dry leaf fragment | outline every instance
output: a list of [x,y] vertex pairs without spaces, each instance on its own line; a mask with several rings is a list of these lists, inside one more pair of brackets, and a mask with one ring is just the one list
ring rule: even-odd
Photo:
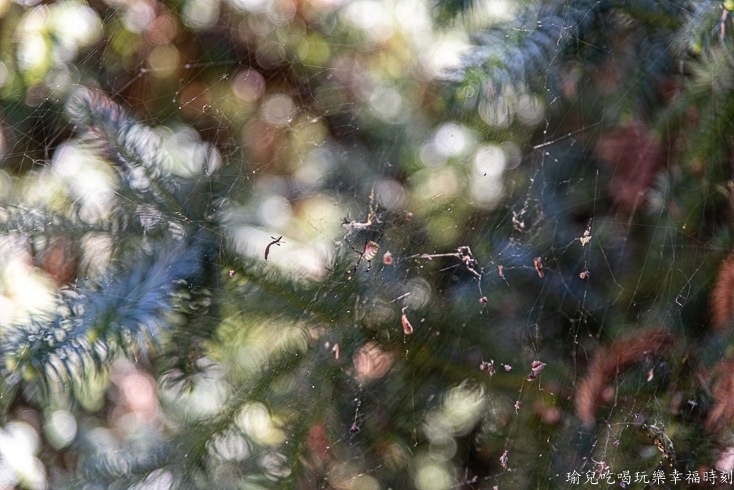
[[534,360],[531,365],[531,371],[527,377],[527,381],[532,381],[536,379],[540,373],[545,367],[547,365],[543,362],[538,360]]
[[405,309],[407,308],[402,308],[401,322],[403,329],[405,335],[411,335],[414,331],[413,327],[408,319],[406,314],[405,313]]
[[542,258],[540,257],[535,257],[533,260],[534,267],[540,279],[544,277]]

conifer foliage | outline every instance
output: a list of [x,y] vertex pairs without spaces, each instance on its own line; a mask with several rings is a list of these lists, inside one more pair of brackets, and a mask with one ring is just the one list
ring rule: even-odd
[[[673,475],[722,483],[734,466],[734,360],[731,347],[734,306],[733,64],[734,14],[729,1],[563,1],[295,2],[70,2],[49,5],[13,4],[0,13],[3,33],[0,42],[0,488],[565,488],[644,475],[663,488]],[[444,42],[450,34],[472,40],[466,50]],[[442,66],[447,48],[459,65]]]

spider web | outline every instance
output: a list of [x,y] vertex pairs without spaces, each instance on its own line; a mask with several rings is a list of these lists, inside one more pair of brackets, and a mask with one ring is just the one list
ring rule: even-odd
[[[178,10],[145,2],[109,3],[86,10],[82,4],[12,6],[25,19],[16,26],[26,55],[24,96],[3,105],[2,199],[23,214],[75,205],[92,230],[75,249],[73,236],[50,241],[8,232],[2,239],[8,258],[2,292],[8,307],[1,323],[7,328],[51,315],[57,290],[74,291],[84,283],[133,274],[138,265],[104,255],[114,234],[103,226],[109,207],[126,208],[147,232],[142,240],[213,233],[219,252],[207,259],[220,278],[203,295],[217,302],[216,335],[201,344],[188,385],[142,356],[118,361],[89,379],[70,380],[74,395],[54,392],[48,407],[34,405],[32,392],[7,410],[0,449],[5,484],[41,488],[52,483],[53,456],[83,455],[84,479],[99,476],[91,453],[139,452],[148,470],[136,481],[130,464],[107,468],[134,488],[170,488],[211,482],[225,487],[368,488],[570,488],[612,479],[635,486],[663,469],[662,488],[677,486],[671,477],[731,470],[725,441],[697,435],[712,394],[685,371],[685,348],[695,345],[707,370],[725,358],[726,335],[703,332],[697,324],[707,321],[709,283],[727,249],[725,239],[710,231],[705,210],[718,200],[715,188],[703,193],[703,204],[682,218],[674,212],[680,180],[671,154],[661,153],[651,121],[618,124],[621,101],[610,93],[634,90],[612,75],[630,61],[620,54],[598,68],[600,79],[585,86],[569,61],[566,80],[540,82],[547,99],[530,92],[505,92],[467,116],[449,114],[438,88],[447,51],[457,61],[467,25],[432,31],[425,4],[378,2],[222,2],[213,7],[191,0]],[[125,191],[108,163],[83,144],[82,129],[65,121],[69,99],[87,89],[111,100],[152,132],[170,156],[170,175],[189,191],[176,210],[142,203]],[[40,75],[29,47],[43,32],[34,21],[63,39],[62,20],[71,6],[82,9],[90,35],[47,56],[57,63]],[[156,466],[154,441],[189,441],[206,439],[198,474],[173,457]],[[491,2],[473,17],[491,25],[518,14],[507,2]],[[19,464],[8,451],[22,441],[28,448]],[[612,52],[602,36],[586,48]],[[625,32],[624,48],[637,41],[634,33]],[[115,36],[92,34],[104,24]],[[207,212],[188,215],[203,201]]]

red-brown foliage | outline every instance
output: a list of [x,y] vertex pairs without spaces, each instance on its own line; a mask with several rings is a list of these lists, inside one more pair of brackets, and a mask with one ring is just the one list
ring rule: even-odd
[[638,123],[634,123],[604,133],[599,139],[596,150],[600,160],[613,167],[613,174],[609,184],[609,191],[614,201],[622,210],[630,212],[634,211],[645,202],[646,194],[652,183],[656,173],[665,163],[665,154],[660,143],[647,128]]
[[323,423],[314,423],[309,429],[306,441],[306,445],[308,449],[308,454],[315,467],[322,469],[332,460],[331,449],[331,442],[327,430]]
[[675,341],[672,335],[667,331],[659,328],[640,332],[634,332],[627,337],[619,340],[607,347],[600,347],[596,352],[586,376],[579,385],[576,394],[575,403],[577,414],[586,427],[594,425],[596,408],[605,398],[609,382],[616,376],[649,356],[660,356],[665,354],[673,345]]
[[76,259],[71,241],[65,237],[60,237],[52,241],[50,245],[43,253],[40,259],[41,263],[41,267],[46,274],[55,281],[58,286],[62,286],[71,282],[74,278],[76,274]]
[[723,262],[719,270],[718,276],[711,296],[712,318],[714,328],[718,330],[724,330],[729,326],[734,315],[734,253]]
[[711,392],[715,400],[713,408],[709,411],[706,422],[706,429],[712,432],[716,432],[732,422],[734,419],[734,359],[725,359],[717,364],[713,370],[711,386]]

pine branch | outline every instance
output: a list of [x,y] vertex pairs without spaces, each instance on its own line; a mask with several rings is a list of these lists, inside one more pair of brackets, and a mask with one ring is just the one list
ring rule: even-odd
[[[110,489],[127,489],[144,482],[148,483],[154,479],[156,470],[162,471],[176,454],[172,445],[156,439],[139,439],[131,442],[119,443],[114,447],[103,445],[99,438],[89,437],[95,435],[84,432],[77,445],[84,457],[80,460],[76,474],[67,476],[60,482],[63,488],[79,488],[90,484],[94,484]],[[180,487],[181,475],[177,472],[166,471],[166,477],[172,480],[173,488]]]
[[529,11],[510,26],[495,28],[477,36],[474,41],[477,47],[463,59],[463,68],[453,74],[450,78],[461,85],[473,87],[478,92],[480,100],[500,95],[506,90],[523,92],[535,85],[536,80],[547,80],[550,88],[558,87],[560,81],[557,72],[561,67],[559,62],[563,54],[574,43],[583,39],[586,33],[596,20],[611,8],[612,2],[607,0],[601,1],[586,0],[577,2],[558,2],[542,7],[534,16]]
[[258,261],[253,261],[246,259],[238,259],[233,264],[233,277],[244,277],[265,294],[258,303],[261,307],[272,306],[274,311],[283,310],[285,301],[290,305],[297,316],[307,313],[312,315],[316,318],[330,322],[336,321],[344,311],[349,309],[351,299],[357,287],[353,282],[349,282],[344,274],[343,279],[336,279],[343,275],[336,271],[330,278],[323,281],[315,282],[291,276],[272,268],[266,268]]
[[5,333],[0,351],[10,381],[17,384],[22,378],[45,377],[51,382],[62,382],[72,379],[79,379],[101,368],[118,353],[146,355],[150,347],[159,348],[165,333],[170,330],[175,312],[171,295],[201,271],[201,252],[196,249],[180,247],[157,248],[155,255],[137,257],[130,269],[121,269],[110,275],[111,279],[99,289],[88,286],[76,292],[61,291],[56,316],[49,321],[35,320],[30,325],[16,326]]
[[688,2],[672,3],[653,0],[631,4],[623,1],[609,0],[596,1],[582,0],[573,2],[559,1],[543,4],[535,11],[527,11],[509,25],[493,28],[474,37],[476,47],[463,59],[462,68],[449,75],[449,79],[456,84],[464,107],[476,106],[484,101],[494,104],[500,97],[512,106],[519,93],[535,92],[541,94],[551,101],[562,95],[567,61],[581,59],[580,67],[588,73],[613,51],[609,45],[614,42],[615,22],[623,26],[631,21],[643,24],[645,30],[644,43],[638,47],[640,72],[632,81],[651,79],[651,83],[629,84],[648,97],[657,87],[662,76],[669,72],[673,58],[670,49]]
[[66,109],[70,121],[84,130],[84,140],[109,160],[119,165],[125,185],[137,193],[151,193],[154,198],[173,212],[181,211],[182,204],[174,197],[181,184],[177,178],[170,173],[173,163],[171,155],[162,148],[163,144],[161,137],[148,127],[138,122],[124,110],[101,93],[84,88],[79,90],[69,99]]
[[91,223],[85,222],[78,215],[78,207],[71,205],[69,210],[65,214],[40,206],[28,207],[21,204],[1,203],[0,208],[0,230],[4,233],[16,233],[26,237],[37,235],[52,236],[65,235],[71,230],[83,225],[86,231],[90,232],[111,233],[117,234],[128,226],[128,218],[123,210],[124,205],[112,210],[105,219]]

